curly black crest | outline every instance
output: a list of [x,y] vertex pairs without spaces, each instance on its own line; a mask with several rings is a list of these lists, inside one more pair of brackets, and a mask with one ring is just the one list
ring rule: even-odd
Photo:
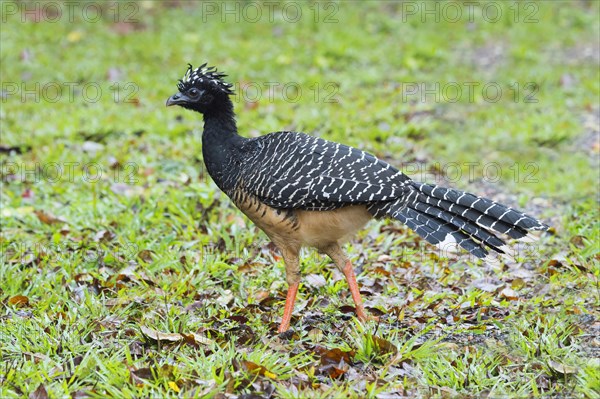
[[214,88],[228,95],[232,95],[235,93],[232,89],[233,85],[225,82],[223,80],[227,75],[217,71],[216,67],[207,67],[207,62],[195,69],[193,69],[192,65],[188,63],[188,69],[182,79],[178,80],[178,89],[182,92],[188,89],[192,86],[200,84],[212,86]]

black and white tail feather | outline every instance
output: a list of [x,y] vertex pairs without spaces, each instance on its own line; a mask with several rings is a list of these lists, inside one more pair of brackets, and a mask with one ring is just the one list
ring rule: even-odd
[[490,250],[510,260],[514,260],[516,253],[506,242],[495,234],[501,234],[518,241],[533,242],[538,238],[529,231],[544,231],[548,229],[547,225],[524,213],[488,199],[465,192],[433,185],[411,181],[411,191],[407,196],[392,203],[382,204],[373,204],[372,208],[378,213],[384,212],[389,216],[402,222],[430,243],[444,251],[455,252],[459,246],[488,263],[497,264],[498,258],[490,254]]

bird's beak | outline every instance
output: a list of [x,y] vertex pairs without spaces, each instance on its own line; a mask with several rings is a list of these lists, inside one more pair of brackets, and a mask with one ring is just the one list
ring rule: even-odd
[[187,102],[188,98],[184,95],[181,93],[176,93],[167,99],[166,104],[166,106],[179,105]]

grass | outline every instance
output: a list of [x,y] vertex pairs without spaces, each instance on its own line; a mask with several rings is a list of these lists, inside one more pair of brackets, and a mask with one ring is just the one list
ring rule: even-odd
[[[16,397],[45,392],[51,397],[254,397],[410,397],[597,397],[599,393],[599,250],[598,202],[599,112],[599,27],[597,2],[555,2],[504,3],[502,17],[493,23],[483,17],[482,10],[502,3],[482,2],[469,23],[465,8],[457,2],[464,15],[458,22],[424,16],[421,2],[309,3],[299,5],[303,17],[294,22],[282,13],[287,4],[277,2],[272,23],[262,2],[262,21],[225,13],[221,3],[155,2],[85,3],[100,6],[104,16],[97,21],[80,13],[84,5],[76,3],[74,20],[44,11],[44,3],[31,2],[28,15],[21,14],[22,3],[2,2],[0,147],[1,151],[0,318],[0,397]],[[327,260],[308,250],[302,260],[303,277],[290,335],[276,335],[286,289],[282,260],[265,237],[220,193],[203,168],[200,139],[202,121],[197,115],[163,106],[187,64],[212,63],[228,73],[240,92],[235,102],[241,133],[251,136],[278,130],[298,130],[365,149],[420,180],[435,181],[476,192],[522,208],[551,224],[554,231],[532,246],[519,248],[519,262],[492,269],[464,255],[442,256],[397,222],[373,222],[346,246],[358,271],[366,306],[382,320],[362,325],[352,316],[346,283]],[[452,89],[463,90],[455,102]]]

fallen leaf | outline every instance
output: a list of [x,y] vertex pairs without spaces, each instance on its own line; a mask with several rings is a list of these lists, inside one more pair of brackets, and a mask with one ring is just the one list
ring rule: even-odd
[[323,336],[323,331],[317,328],[312,328],[308,333],[308,337],[314,342],[319,342],[322,340]]
[[380,255],[377,260],[379,262],[389,262],[393,260],[394,259],[390,256],[385,254],[381,255]]
[[39,210],[33,210],[34,213],[42,223],[50,225],[52,224],[59,223],[66,223],[66,221],[65,220],[55,216],[53,214],[49,213]]
[[372,342],[373,340],[374,347],[379,354],[384,355],[392,354],[393,355],[397,354],[398,351],[396,346],[389,341],[379,337],[375,336],[371,336]]
[[175,333],[163,333],[145,326],[140,326],[141,331],[144,336],[158,342],[163,341],[174,343],[182,341],[185,338],[181,334]]
[[29,298],[26,296],[21,295],[17,295],[12,297],[7,302],[11,305],[15,305],[20,307],[27,306],[29,303]]
[[306,284],[314,288],[318,288],[322,287],[326,285],[326,281],[324,277],[322,275],[318,274],[310,274],[305,277]]
[[187,333],[189,334],[183,333],[181,334],[186,341],[188,343],[192,343],[204,345],[208,346],[214,343],[214,341],[210,339],[199,334],[195,333],[191,332],[193,333]]
[[355,313],[355,309],[353,306],[347,305],[343,305],[339,307],[339,311],[345,314],[353,314]]
[[29,399],[48,399],[48,394],[43,384],[40,384],[35,391],[34,391],[29,395]]
[[338,378],[349,370],[349,364],[354,355],[354,351],[343,351],[338,348],[330,349],[318,346],[314,348],[315,353],[320,355],[321,368],[319,368],[319,372],[328,376],[333,379]]
[[271,372],[266,368],[263,366],[250,361],[244,360],[241,363],[242,367],[249,372],[255,374],[266,377],[272,379],[277,379],[277,375]]
[[152,380],[154,379],[154,375],[151,368],[139,368],[141,369],[134,370],[130,370],[130,376],[131,382],[135,384],[138,388],[143,386],[145,382],[144,380]]
[[99,230],[94,236],[94,241],[97,242],[107,242],[112,240],[115,236],[116,235],[107,230]]
[[169,381],[168,384],[169,387],[174,391],[178,393],[180,390],[175,381]]
[[577,368],[560,363],[550,360],[549,362],[548,360],[548,365],[554,372],[565,375],[572,374],[576,374],[578,370]]
[[215,300],[215,302],[224,307],[228,305],[234,298],[234,296],[231,290],[224,290],[221,296]]
[[77,390],[71,393],[71,399],[81,399],[88,398],[92,396],[92,393],[88,391],[81,390]]
[[380,266],[379,266],[374,269],[374,272],[382,275],[386,277],[389,277],[391,274],[391,272],[387,270]]
[[517,300],[518,298],[518,296],[514,290],[510,288],[506,287],[500,292],[500,296],[504,298],[512,301],[513,300]]
[[517,279],[528,280],[533,278],[535,274],[531,271],[527,269],[523,268],[517,268],[519,269],[515,269],[511,270],[510,275],[512,278]]
[[586,244],[586,242],[589,242],[589,239],[587,237],[579,235],[575,235],[568,241],[576,247],[581,249],[585,248]]
[[351,359],[354,355],[354,351],[343,351],[338,348],[328,349],[320,346],[316,346],[314,351],[321,356],[321,363],[324,364],[340,363],[342,361],[349,363],[351,362]]
[[254,296],[255,301],[260,302],[265,299],[269,297],[270,293],[269,291],[264,290],[260,290],[255,293]]
[[511,288],[517,290],[518,290],[525,286],[526,285],[525,281],[521,278],[515,278],[511,283]]
[[237,271],[240,273],[248,273],[254,271],[255,271],[256,266],[258,266],[258,263],[250,262],[246,262],[244,263],[238,267]]
[[473,287],[486,292],[494,292],[496,291],[504,285],[503,283],[498,283],[500,284],[493,283],[490,279],[484,278],[482,279],[474,280],[470,285]]
[[137,255],[140,259],[147,263],[151,263],[153,260],[153,251],[145,249],[142,249]]
[[452,342],[443,342],[437,345],[437,347],[443,351],[454,351],[459,349],[459,347],[456,343]]

